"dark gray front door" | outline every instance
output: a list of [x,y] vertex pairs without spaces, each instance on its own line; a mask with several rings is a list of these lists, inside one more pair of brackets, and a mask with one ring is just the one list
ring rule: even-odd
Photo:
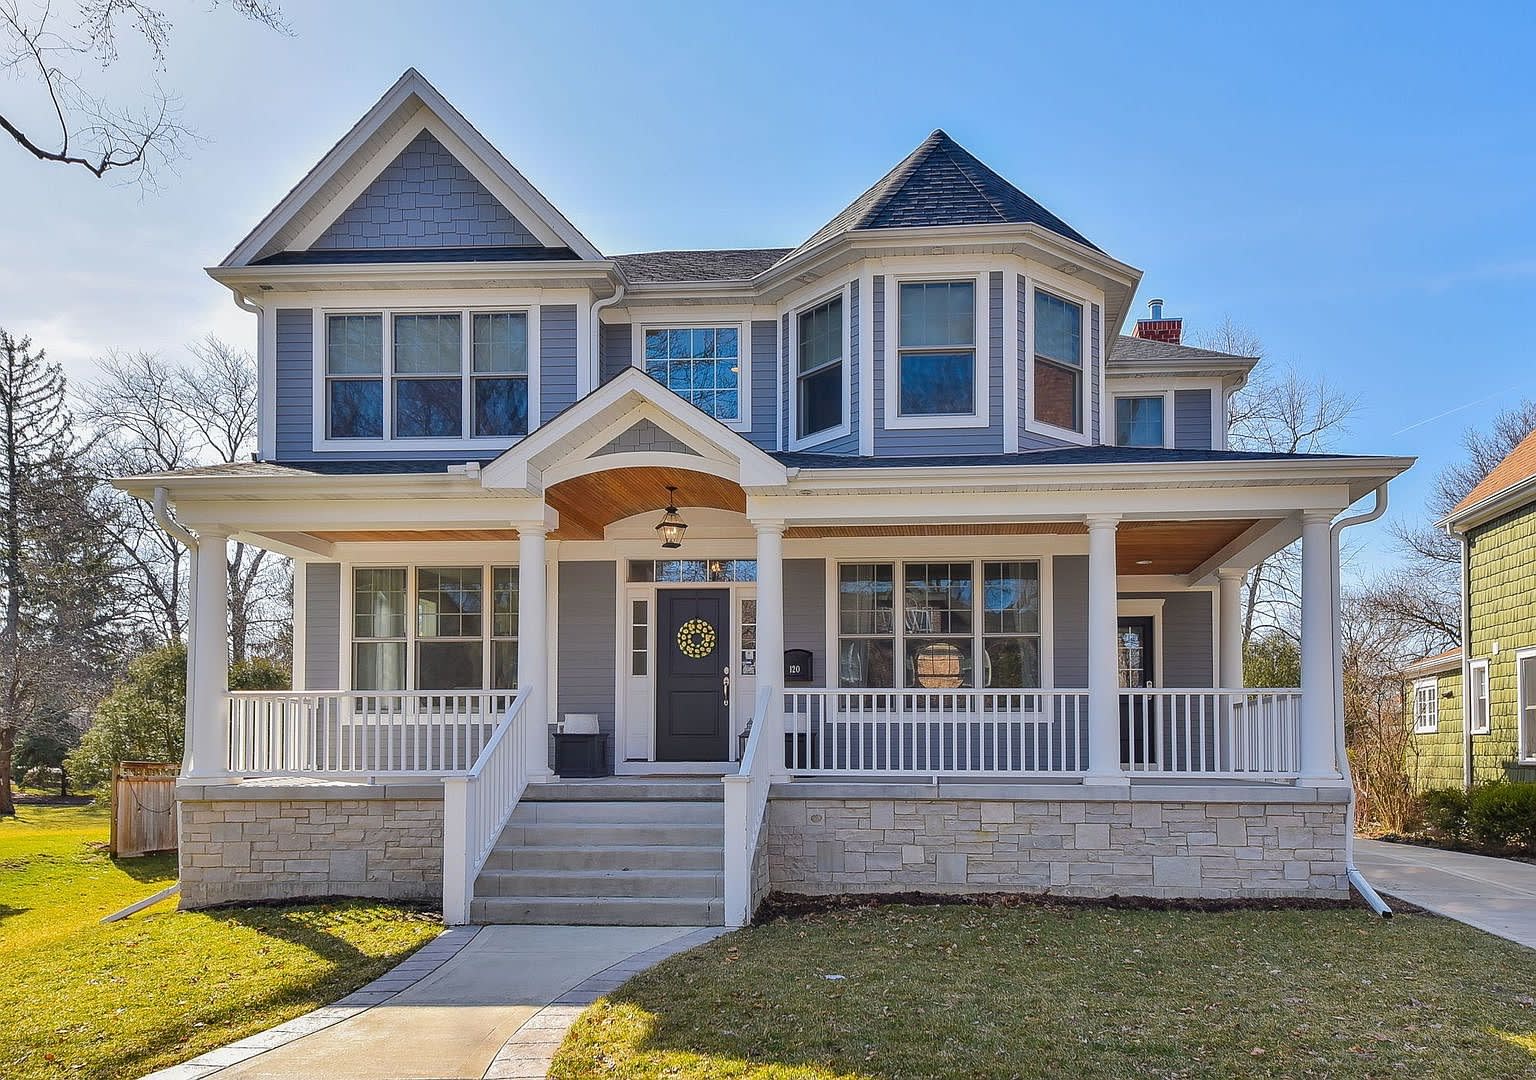
[[[1142,689],[1153,685],[1155,668],[1154,645],[1154,621],[1152,617],[1121,617],[1118,621],[1118,645],[1119,687],[1129,689]],[[1155,763],[1157,711],[1153,706],[1153,700],[1146,697],[1130,697],[1121,700],[1121,760],[1123,764],[1143,765]]]
[[730,592],[725,589],[660,589],[657,594],[657,759],[663,761],[726,761],[729,757]]

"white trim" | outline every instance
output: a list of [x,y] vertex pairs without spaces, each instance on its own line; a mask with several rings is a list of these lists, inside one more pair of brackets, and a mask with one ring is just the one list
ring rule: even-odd
[[1117,601],[1117,618],[1142,618],[1147,617],[1153,619],[1153,639],[1154,663],[1153,680],[1156,687],[1164,687],[1164,618],[1165,598],[1123,599]]
[[[851,322],[849,280],[789,309],[790,323],[787,337],[788,359],[786,370],[787,380],[784,384],[788,397],[789,449],[793,451],[805,450],[850,435],[852,430],[851,405]],[[835,299],[841,298],[842,316],[842,356],[840,361],[842,378],[841,424],[802,437],[798,436],[798,383],[800,376],[798,369],[798,323],[801,316]]]
[[[1026,394],[1028,405],[1023,415],[1024,430],[1040,435],[1078,445],[1093,445],[1093,381],[1098,373],[1093,361],[1094,345],[1091,310],[1093,305],[1102,303],[1103,298],[1062,282],[1058,277],[1040,274],[1038,270],[1032,269],[1025,274],[1026,304]],[[1035,308],[1037,292],[1044,292],[1081,306],[1081,339],[1083,346],[1080,387],[1080,414],[1084,431],[1078,432],[1038,420],[1035,416],[1036,386],[1036,325]],[[1101,442],[1104,422],[1102,415],[1099,419]],[[1101,341],[1099,351],[1102,359],[1103,346]]]
[[[883,422],[886,430],[923,430],[947,428],[984,429],[990,427],[990,269],[963,271],[956,269],[926,271],[915,268],[908,272],[888,273],[886,277],[887,298],[884,333],[884,381]],[[900,286],[905,284],[946,283],[969,282],[973,285],[973,411],[965,414],[918,414],[909,416],[900,413]]]
[[751,432],[752,423],[751,362],[751,314],[723,313],[718,317],[711,317],[711,313],[695,310],[684,316],[635,318],[631,320],[631,365],[647,375],[644,348],[646,330],[736,328],[738,335],[737,380],[738,414],[734,420],[714,417],[731,430],[743,433]]
[[[1438,733],[1438,718],[1439,696],[1438,679],[1433,677],[1414,680],[1413,685],[1412,721],[1414,735]],[[1421,719],[1420,700],[1425,691],[1429,692],[1427,700],[1430,708],[1424,710],[1424,715],[1430,718],[1426,721]]]
[[1528,690],[1532,695],[1531,705],[1536,705],[1536,688],[1528,688],[1525,682],[1523,666],[1525,661],[1536,659],[1536,646],[1516,650],[1514,655],[1516,667],[1516,695],[1515,710],[1517,729],[1517,755],[1522,764],[1536,764],[1536,746],[1531,745],[1528,735],[1528,726],[1536,729],[1536,715],[1531,716],[1529,726],[1526,715]]
[[293,575],[292,598],[290,688],[296,690],[307,690],[307,627],[308,619],[307,596],[307,573],[310,564],[306,561],[294,559],[291,565]]
[[1163,432],[1162,448],[1174,448],[1176,439],[1176,415],[1174,389],[1149,390],[1143,391],[1128,391],[1105,394],[1109,402],[1101,428],[1102,444],[1108,446],[1120,446],[1118,439],[1117,402],[1122,399],[1160,398],[1163,404],[1162,428]]
[[[1470,661],[1468,668],[1468,679],[1463,695],[1463,699],[1469,734],[1474,735],[1485,735],[1491,732],[1491,690],[1489,674],[1489,662],[1486,658]],[[1477,703],[1481,705],[1481,718],[1477,716]],[[1481,676],[1481,694],[1476,693]]]

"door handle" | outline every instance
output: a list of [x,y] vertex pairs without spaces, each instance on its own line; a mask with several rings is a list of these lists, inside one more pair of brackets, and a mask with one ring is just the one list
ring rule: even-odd
[[724,704],[728,707],[730,703],[730,694],[731,682],[729,668],[724,668],[722,678],[722,689]]

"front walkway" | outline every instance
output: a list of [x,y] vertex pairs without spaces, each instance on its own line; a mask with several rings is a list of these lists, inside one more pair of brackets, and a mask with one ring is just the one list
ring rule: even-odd
[[1536,865],[1422,846],[1357,839],[1355,851],[1357,866],[1378,891],[1397,897],[1431,911],[1531,948],[1536,948]]
[[544,1076],[551,1057],[580,1009],[652,964],[725,932],[722,928],[498,925],[451,929],[386,975],[333,1005],[146,1078],[150,1080],[421,1080],[518,1080]]

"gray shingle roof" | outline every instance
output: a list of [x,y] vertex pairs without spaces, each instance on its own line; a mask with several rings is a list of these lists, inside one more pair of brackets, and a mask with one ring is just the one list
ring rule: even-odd
[[1257,362],[1259,358],[1243,356],[1179,344],[1175,344],[1123,335],[1119,335],[1111,347],[1110,356],[1111,361],[1203,360],[1208,361],[1239,360],[1247,362]]
[[364,249],[314,249],[303,251],[281,251],[255,261],[252,265],[261,266],[440,262],[527,261],[571,261],[579,258],[570,247],[531,246],[386,248]]
[[731,280],[748,280],[789,253],[788,248],[762,248],[757,249],[688,250],[647,252],[613,256],[613,260],[631,283],[662,283]]
[[935,130],[923,143],[803,244],[805,248],[847,230],[977,224],[1035,224],[1099,251],[1089,240],[968,152],[942,130]]

